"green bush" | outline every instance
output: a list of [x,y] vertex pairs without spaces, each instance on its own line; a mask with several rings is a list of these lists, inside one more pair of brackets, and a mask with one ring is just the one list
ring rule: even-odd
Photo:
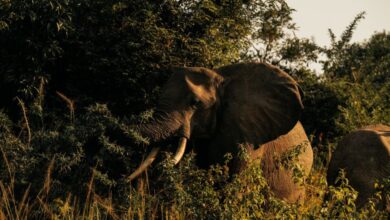
[[[245,49],[246,41],[245,36],[249,33],[251,23],[250,16],[257,3],[236,1],[228,4],[224,1],[149,1],[129,0],[125,1],[77,0],[12,1],[2,0],[0,4],[0,43],[2,47],[0,51],[0,92],[4,95],[0,106],[8,108],[12,98],[18,96],[25,100],[34,96],[34,87],[42,78],[48,81],[48,92],[50,99],[56,90],[76,100],[79,106],[87,106],[95,102],[108,103],[111,109],[119,113],[139,112],[152,105],[159,87],[167,76],[169,66],[203,66],[210,67],[223,65],[238,60],[241,50]],[[271,9],[263,7],[265,11]]]

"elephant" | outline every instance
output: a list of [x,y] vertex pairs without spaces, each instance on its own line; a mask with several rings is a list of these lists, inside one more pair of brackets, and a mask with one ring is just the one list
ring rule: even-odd
[[[250,161],[261,161],[263,173],[270,187],[276,196],[292,203],[302,201],[306,192],[303,186],[293,181],[291,170],[282,168],[278,164],[275,157],[291,150],[296,146],[303,143],[307,143],[298,157],[299,163],[307,176],[310,171],[313,161],[313,152],[305,132],[299,120],[300,115],[303,109],[302,98],[302,92],[296,81],[285,72],[271,64],[263,63],[239,63],[221,67],[213,70],[201,67],[173,67],[171,76],[162,90],[152,122],[135,126],[132,128],[152,142],[158,142],[167,138],[176,137],[179,141],[179,145],[173,160],[176,165],[185,152],[188,139],[195,144],[196,162],[202,168],[206,168],[211,165],[224,162],[226,153],[231,153],[233,158],[229,166],[231,173],[236,174],[246,167],[247,163],[239,158],[239,145],[245,147],[249,155]],[[155,146],[141,165],[129,178],[133,179],[142,173],[155,160],[160,148]]]
[[[364,127],[348,134],[341,139],[332,155],[327,172],[327,180],[329,185],[334,185],[339,173],[340,168],[345,170],[349,184],[359,193],[355,204],[359,207],[361,207],[367,202],[370,197],[374,196],[375,190],[374,184],[376,180],[380,181],[381,179],[390,177],[390,127],[381,124]],[[390,204],[387,204],[387,208],[390,212]]]

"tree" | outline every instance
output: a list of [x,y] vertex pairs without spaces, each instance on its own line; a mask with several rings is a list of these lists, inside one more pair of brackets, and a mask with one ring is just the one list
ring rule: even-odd
[[[96,102],[108,103],[114,111],[120,113],[139,112],[147,106],[151,107],[158,88],[169,75],[168,67],[172,65],[185,66],[202,66],[213,67],[237,61],[241,52],[246,46],[247,39],[251,26],[252,8],[257,7],[258,1],[195,1],[191,0],[181,1],[142,1],[138,0],[116,1],[65,0],[57,1],[50,0],[25,2],[26,1],[3,1],[0,5],[0,40],[2,47],[0,53],[1,93],[6,95],[2,102],[2,107],[7,107],[15,96],[31,99],[41,79],[45,79],[48,83],[50,97],[59,91],[76,100],[78,105],[84,106]],[[265,12],[272,9],[263,8]]]

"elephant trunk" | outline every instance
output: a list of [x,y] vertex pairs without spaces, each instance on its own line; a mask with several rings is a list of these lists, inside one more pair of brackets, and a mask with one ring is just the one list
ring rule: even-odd
[[[177,132],[180,132],[184,134],[179,134],[181,136],[177,150],[173,158],[173,162],[175,165],[180,161],[184,154],[187,142],[188,137],[185,133],[183,127],[184,127],[180,121],[171,117],[164,117],[161,115],[156,117],[155,121],[151,123],[147,124],[140,125],[135,127],[135,130],[139,132],[141,136],[150,138],[152,142],[155,142],[166,139],[168,137],[173,135]],[[159,147],[154,147],[147,157],[142,163],[129,177],[130,181],[134,179],[147,169],[150,166],[157,156],[161,148]]]
[[[180,132],[180,127],[181,129],[183,123],[178,119],[179,117],[175,116],[179,113],[171,113],[169,114],[165,113],[161,113],[157,115],[156,115],[154,120],[152,122],[145,124],[137,125],[133,127],[137,132],[141,134],[142,137],[150,138],[148,139],[153,143],[161,141],[165,139],[174,135],[176,134],[174,133]],[[179,134],[177,135],[181,135],[183,134]]]

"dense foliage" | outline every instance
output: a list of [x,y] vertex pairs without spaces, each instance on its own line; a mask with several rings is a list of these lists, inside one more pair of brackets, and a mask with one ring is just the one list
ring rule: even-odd
[[111,108],[121,113],[138,112],[151,104],[161,82],[166,77],[168,66],[204,66],[211,67],[234,62],[239,59],[240,51],[246,48],[247,41],[246,37],[250,32],[253,17],[258,13],[277,11],[270,3],[247,2],[237,1],[230,2],[218,1],[92,1],[67,0],[55,1],[50,0],[40,1],[10,1],[2,0],[1,5],[0,42],[2,46],[0,57],[2,64],[1,88],[3,107],[16,95],[26,98],[31,98],[36,84],[42,79],[48,82],[49,92],[59,91],[77,100],[79,105],[85,106],[95,102],[108,103]]
[[[386,218],[376,203],[390,191],[389,179],[378,185],[378,195],[362,209],[358,210],[354,204],[356,193],[341,173],[339,187],[328,187],[324,175],[331,151],[339,138],[353,129],[373,123],[390,124],[390,33],[374,33],[366,42],[350,43],[353,31],[365,14],[358,14],[339,39],[330,31],[331,45],[327,48],[320,47],[310,40],[293,37],[295,25],[291,17],[292,9],[282,0],[208,0],[204,1],[190,0],[177,1],[105,0],[0,0],[0,196],[0,218],[48,217],[53,218],[189,218],[193,219],[288,218]],[[312,175],[303,182],[308,190],[308,199],[305,204],[289,205],[273,196],[261,174],[260,166],[251,166],[237,178],[230,178],[223,163],[208,170],[198,169],[193,162],[193,155],[189,155],[175,168],[164,158],[171,157],[169,150],[151,170],[149,179],[131,183],[125,179],[135,168],[148,150],[146,139],[132,132],[127,125],[135,122],[142,123],[153,117],[153,109],[161,86],[169,76],[171,66],[203,66],[211,68],[240,61],[264,61],[278,65],[297,79],[305,93],[302,121],[316,153],[316,161]],[[321,60],[323,68],[321,74],[309,69],[307,64]]]

